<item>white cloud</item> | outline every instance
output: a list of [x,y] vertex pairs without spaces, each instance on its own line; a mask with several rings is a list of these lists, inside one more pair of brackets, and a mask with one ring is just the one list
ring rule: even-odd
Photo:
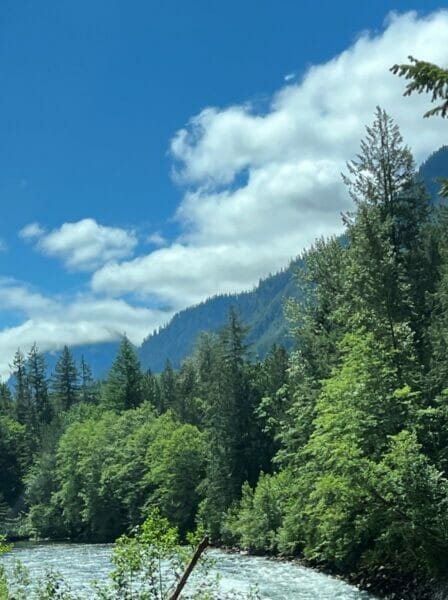
[[364,126],[371,122],[376,104],[384,107],[399,123],[406,138],[418,155],[422,156],[433,150],[443,137],[440,120],[422,122],[421,117],[429,101],[426,95],[403,98],[404,81],[391,74],[388,69],[394,62],[406,62],[409,54],[442,64],[448,62],[448,47],[443,43],[448,33],[448,12],[440,12],[422,20],[414,13],[392,17],[388,27],[381,35],[374,37],[365,34],[350,48],[326,64],[311,67],[300,84],[283,87],[274,96],[267,114],[261,116],[252,110],[250,105],[234,106],[223,110],[208,108],[192,119],[188,127],[179,131],[174,138],[172,148],[173,156],[180,161],[180,174],[186,182],[202,185],[207,182],[213,185],[230,183],[242,169],[255,169],[294,158],[302,160],[315,160],[321,158],[347,160],[357,151]]
[[33,290],[21,283],[9,278],[0,278],[0,304],[4,311],[10,311],[23,312],[26,314],[51,314],[55,309],[57,305],[54,301]]
[[134,233],[121,228],[102,226],[93,219],[87,218],[77,222],[65,223],[59,228],[47,233],[36,223],[29,224],[19,232],[20,236],[27,240],[38,239],[36,248],[46,255],[60,258],[69,269],[79,271],[88,271],[93,270],[110,261],[126,258],[132,254],[137,244],[137,239]]
[[284,76],[284,81],[286,82],[290,82],[295,79],[295,74],[293,73],[289,73]]
[[246,289],[267,273],[285,265],[317,236],[338,232],[340,228],[340,213],[351,206],[340,176],[346,162],[356,155],[367,124],[371,124],[376,105],[384,107],[399,124],[418,161],[447,141],[448,123],[439,119],[423,120],[422,115],[430,103],[426,95],[403,98],[405,82],[388,72],[394,62],[406,62],[408,54],[441,64],[448,64],[448,12],[441,11],[423,18],[414,13],[390,17],[383,32],[377,35],[364,34],[347,50],[327,63],[312,67],[300,82],[283,86],[272,98],[269,110],[259,114],[250,103],[223,108],[209,107],[193,117],[187,126],[176,133],[170,148],[176,163],[175,177],[188,187],[176,215],[184,233],[169,247],[158,249],[147,256],[105,266],[94,274],[91,284],[94,290],[117,295],[128,292],[153,295],[180,308],[219,292]]
[[13,280],[3,279],[0,282],[0,303],[4,311],[20,311],[25,313],[26,319],[20,325],[3,329],[0,333],[0,377],[7,378],[9,374],[9,367],[14,353],[19,346],[26,353],[36,341],[41,351],[59,350],[65,344],[71,346],[115,340],[125,333],[133,343],[140,344],[145,336],[163,322],[167,321],[172,314],[160,310],[133,306],[121,299],[99,298],[89,295],[80,295],[71,299],[56,299],[46,297]]
[[40,237],[44,235],[45,231],[36,221],[27,225],[19,231],[19,237],[27,241],[35,239]]
[[6,242],[1,238],[0,239],[0,253],[2,252],[6,252],[8,248],[8,246]]
[[42,253],[60,258],[70,270],[97,269],[91,280],[92,293],[71,298],[49,298],[12,280],[0,280],[0,304],[5,311],[22,311],[26,320],[21,325],[0,331],[0,373],[5,376],[13,353],[19,345],[26,351],[35,340],[43,351],[60,348],[63,343],[73,345],[114,339],[125,331],[134,343],[139,343],[146,334],[168,319],[171,313],[131,305],[118,296],[130,293],[179,309],[216,293],[245,290],[266,274],[284,266],[318,236],[340,231],[340,212],[350,208],[350,201],[339,177],[346,161],[357,155],[365,124],[371,124],[376,104],[384,107],[399,124],[418,161],[447,141],[448,122],[441,119],[421,119],[430,102],[426,95],[402,98],[405,82],[388,72],[394,62],[406,62],[408,54],[441,64],[448,64],[448,13],[442,11],[422,19],[413,13],[391,17],[384,31],[376,36],[364,34],[351,47],[328,63],[312,67],[300,82],[284,85],[272,98],[268,110],[261,113],[249,104],[203,110],[172,138],[171,150],[176,164],[176,176],[187,188],[175,216],[183,234],[170,245],[166,245],[159,231],[146,240],[160,246],[147,255],[127,260],[138,244],[133,231],[103,226],[91,219],[66,224],[48,233],[37,223],[28,224],[19,235],[34,244]]
[[159,247],[167,245],[167,241],[163,235],[158,231],[151,234],[147,237],[147,242],[154,245]]

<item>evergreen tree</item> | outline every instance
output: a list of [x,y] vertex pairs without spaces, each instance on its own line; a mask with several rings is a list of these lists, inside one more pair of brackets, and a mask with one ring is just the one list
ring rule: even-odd
[[144,401],[149,402],[152,407],[157,409],[160,413],[161,399],[161,395],[160,386],[157,378],[152,372],[150,368],[143,375],[142,381],[143,397]]
[[10,417],[2,415],[0,415],[0,503],[2,499],[11,507],[15,505],[19,498],[23,487],[23,478],[25,467],[27,462],[26,449],[26,436],[25,427]]
[[198,377],[196,369],[196,363],[192,358],[185,359],[176,375],[176,395],[177,399],[175,412],[182,423],[188,423],[200,425],[202,420],[201,407],[198,401]]
[[196,346],[194,358],[195,360],[198,379],[198,389],[200,397],[204,400],[216,393],[216,389],[218,382],[217,375],[219,374],[220,354],[220,349],[218,336],[214,333],[207,332],[203,332],[199,335]]
[[79,379],[80,383],[79,388],[79,395],[80,401],[86,403],[91,404],[97,402],[98,392],[98,387],[93,377],[92,372],[90,366],[86,362],[83,355],[81,358],[79,370]]
[[30,393],[28,382],[25,357],[19,348],[14,355],[12,367],[12,375],[14,383],[14,394],[16,414],[17,420],[22,424],[30,424],[35,422],[36,416],[34,412],[34,408],[31,404]]
[[176,382],[176,377],[170,360],[166,359],[165,367],[160,376],[159,384],[160,386],[160,404],[159,409],[160,415],[170,409],[175,410],[177,405]]
[[[209,456],[206,471],[206,477],[202,485],[205,497],[201,506],[201,516],[212,536],[217,539],[220,535],[220,527],[225,512],[233,501],[239,497],[243,482],[255,483],[258,472],[255,462],[260,459],[256,451],[256,428],[254,414],[254,396],[248,378],[244,360],[248,351],[244,341],[247,330],[240,321],[235,311],[231,309],[227,326],[222,329],[214,352],[210,346],[202,353],[208,363],[208,390],[205,420],[209,441]],[[209,343],[211,338],[205,338]]]
[[78,400],[79,385],[78,384],[78,373],[75,362],[71,353],[67,346],[64,346],[61,354],[56,364],[51,383],[51,390],[54,394],[55,400],[59,409],[65,412],[69,410]]
[[48,394],[48,383],[46,375],[46,366],[44,356],[39,351],[36,343],[34,343],[27,357],[27,383],[29,390],[31,402],[36,414],[37,420],[39,424],[49,424],[52,418],[53,414]]
[[0,381],[0,415],[6,416],[5,415],[13,417],[14,415],[14,407],[12,395],[10,390],[7,384]]
[[378,107],[373,125],[367,128],[367,137],[361,144],[361,152],[356,160],[348,164],[349,176],[343,177],[356,206],[356,218],[346,217],[347,230],[349,241],[349,270],[347,274],[347,296],[352,299],[347,305],[346,318],[352,327],[364,326],[389,342],[395,353],[400,375],[405,366],[400,364],[400,348],[411,342],[421,361],[425,360],[424,334],[429,313],[426,305],[428,292],[432,289],[434,277],[426,249],[426,230],[429,222],[430,206],[429,199],[422,185],[415,182],[414,162],[410,150],[404,145],[398,127],[384,111]]
[[413,93],[432,92],[432,102],[442,100],[442,103],[425,113],[425,117],[436,115],[444,117],[448,117],[448,69],[444,69],[434,64],[409,56],[410,64],[396,64],[389,69],[400,77],[404,76],[409,82],[406,87],[404,95],[409,96]]
[[430,367],[424,382],[424,390],[427,401],[425,407],[419,413],[419,439],[425,450],[441,471],[447,472],[448,466],[448,393],[448,364],[447,360],[448,346],[448,209],[441,206],[438,210],[438,220],[436,224],[436,236],[438,244],[438,279],[435,291],[430,297],[431,319],[427,334],[430,348]]
[[[443,118],[448,117],[448,69],[444,69],[434,64],[424,61],[418,60],[409,55],[410,64],[395,64],[390,70],[399,76],[404,76],[409,82],[406,87],[404,95],[409,96],[414,93],[431,92],[432,96],[431,101],[436,102],[442,100],[442,103],[436,106],[425,113],[423,117],[430,117],[435,115],[439,115]],[[448,178],[444,177],[440,177],[437,181],[442,185],[440,193],[442,197],[448,197]]]
[[143,400],[143,378],[138,358],[134,348],[126,336],[124,336],[118,350],[117,356],[108,375],[105,386],[102,401],[104,406],[108,408],[119,412],[127,409],[135,408],[141,404]]
[[280,436],[287,419],[287,411],[290,407],[289,380],[288,374],[289,368],[289,359],[287,351],[281,346],[274,344],[270,352],[258,369],[255,365],[254,378],[258,387],[261,400],[256,409],[256,413],[265,434],[264,450],[267,456],[264,471],[271,468],[270,462],[280,449]]
[[299,284],[305,292],[301,303],[289,302],[287,309],[296,339],[297,349],[291,354],[288,373],[288,385],[289,405],[279,431],[281,447],[276,459],[276,463],[285,465],[298,464],[304,459],[301,452],[312,433],[316,402],[324,379],[328,378],[339,361],[339,343],[349,327],[344,312],[347,293],[347,249],[342,239],[332,238],[328,240],[319,239],[303,256],[304,269],[299,276]]

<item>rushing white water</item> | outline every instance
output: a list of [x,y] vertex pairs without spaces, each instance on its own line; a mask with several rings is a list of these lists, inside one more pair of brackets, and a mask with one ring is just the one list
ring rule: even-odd
[[[261,598],[267,600],[374,600],[372,596],[336,579],[296,564],[284,561],[270,560],[266,558],[224,553],[218,550],[208,550],[216,561],[216,569],[221,575],[221,588],[225,591],[245,592],[255,585]],[[89,598],[90,582],[94,580],[105,584],[112,567],[110,560],[113,546],[109,544],[50,544],[20,544],[8,555],[1,559],[8,566],[17,558],[27,567],[33,579],[41,577],[49,570],[61,572],[73,591],[82,592]]]

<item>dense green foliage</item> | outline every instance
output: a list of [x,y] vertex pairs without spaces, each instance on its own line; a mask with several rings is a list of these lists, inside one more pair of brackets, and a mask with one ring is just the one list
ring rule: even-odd
[[294,375],[291,405],[278,432],[283,444],[277,456],[281,468],[272,480],[262,477],[255,491],[245,488],[239,508],[230,515],[230,529],[247,548],[272,547],[288,552],[299,552],[310,560],[323,563],[341,572],[372,571],[385,563],[401,574],[421,573],[445,576],[448,562],[448,481],[445,477],[445,395],[448,381],[444,367],[446,360],[446,216],[443,207],[436,213],[414,175],[412,158],[392,120],[378,108],[375,121],[345,179],[357,210],[346,218],[347,246],[333,240],[320,242],[304,257],[310,289],[307,302],[290,310],[297,327],[299,350],[290,358],[290,376]]
[[133,346],[124,337],[106,380],[95,383],[84,359],[78,366],[67,347],[62,353],[48,382],[43,358],[35,345],[26,358],[18,351],[13,361],[14,391],[0,385],[0,520],[5,531],[18,526],[22,535],[108,541],[142,523],[155,507],[179,530],[182,540],[199,522],[216,542],[234,543],[252,550],[291,553],[341,573],[375,573],[385,566],[400,577],[444,578],[448,564],[448,242],[448,212],[443,205],[435,207],[416,172],[413,159],[392,119],[380,108],[344,178],[356,210],[344,217],[346,232],[342,238],[317,241],[300,259],[298,290],[286,309],[296,346],[292,353],[275,344],[262,361],[253,356],[247,329],[233,308],[219,332],[201,334],[191,355],[177,368],[168,360],[159,375],[143,371]]

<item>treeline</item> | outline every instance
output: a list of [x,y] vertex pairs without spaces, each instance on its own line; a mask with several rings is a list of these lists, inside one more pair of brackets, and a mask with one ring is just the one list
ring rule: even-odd
[[196,352],[175,372],[168,361],[160,376],[142,371],[134,348],[127,338],[123,338],[116,359],[105,382],[95,382],[84,359],[77,367],[68,347],[63,350],[51,378],[47,379],[44,357],[34,345],[27,357],[18,350],[13,361],[13,394],[4,383],[1,388],[1,469],[0,488],[3,526],[18,534],[57,539],[112,540],[144,519],[153,506],[159,506],[163,514],[185,534],[195,528],[198,512],[211,524],[214,537],[218,539],[222,516],[232,501],[238,498],[244,482],[256,483],[261,470],[269,471],[276,445],[271,435],[264,431],[264,419],[256,414],[263,398],[285,382],[289,359],[285,350],[275,347],[263,363],[252,364],[247,361],[246,330],[232,309],[228,323],[219,334],[203,334],[198,342]]
[[301,286],[306,292],[304,301],[289,303],[288,313],[297,348],[289,357],[284,349],[275,346],[263,362],[252,362],[245,341],[247,331],[233,309],[221,333],[201,335],[193,355],[175,372],[168,362],[160,376],[142,372],[132,345],[125,337],[106,381],[93,382],[86,364],[77,369],[68,349],[64,349],[51,381],[46,380],[42,357],[35,347],[26,359],[18,352],[13,365],[15,388],[13,398],[5,385],[1,387],[0,450],[3,515],[22,514],[21,532],[40,537],[109,540],[143,520],[154,505],[184,534],[200,521],[214,540],[255,550],[299,554],[311,562],[347,575],[354,572],[371,574],[444,579],[448,571],[448,214],[443,206],[434,209],[423,184],[417,180],[413,158],[391,118],[379,108],[356,159],[349,164],[345,182],[356,207],[353,214],[344,215],[345,237],[318,241],[302,258]]

